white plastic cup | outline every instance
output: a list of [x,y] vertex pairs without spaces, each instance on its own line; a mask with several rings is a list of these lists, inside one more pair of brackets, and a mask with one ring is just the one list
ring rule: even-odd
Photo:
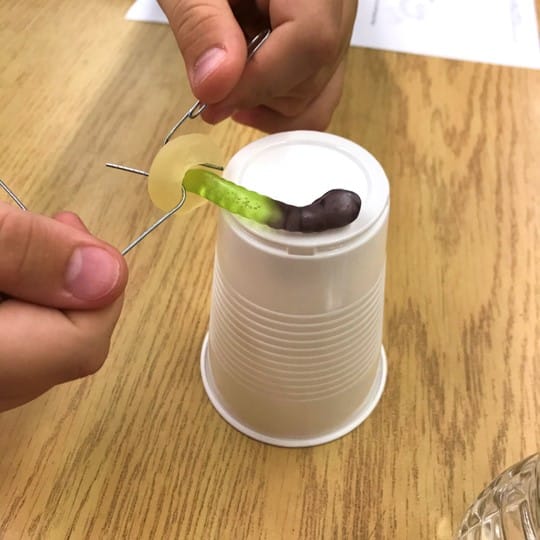
[[233,157],[224,171],[224,177],[245,187],[290,204],[307,205],[331,189],[342,188],[357,192],[363,202],[358,218],[348,226],[319,233],[291,233],[259,225],[225,212],[221,212],[217,240],[209,331],[201,352],[201,371],[206,392],[218,412],[231,424],[246,435],[266,443],[294,447],[322,444],[343,436],[365,420],[379,401],[385,384],[387,368],[382,339],[387,224],[389,209],[389,184],[382,167],[368,152],[349,140],[321,132],[296,131],[268,136],[246,146]]

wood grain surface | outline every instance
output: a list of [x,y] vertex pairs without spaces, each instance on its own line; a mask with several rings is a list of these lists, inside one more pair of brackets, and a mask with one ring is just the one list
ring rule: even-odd
[[[390,178],[392,202],[389,233],[384,344],[389,358],[389,381],[379,406],[363,425],[339,441],[311,449],[285,449],[262,445],[241,435],[222,420],[207,400],[199,375],[199,352],[208,321],[216,213],[210,206],[170,222],[128,256],[131,275],[125,307],[107,363],[99,373],[88,379],[56,388],[35,402],[0,416],[0,539],[333,539],[450,539],[470,501],[498,471],[539,449],[540,431],[538,388],[540,339],[540,72],[361,49],[350,51],[345,92],[329,130],[359,143],[378,158]],[[0,1],[0,175],[33,211],[49,214],[65,208],[78,212],[92,231],[120,248],[159,215],[146,197],[143,179],[103,168],[110,159],[141,168],[148,167],[167,129],[193,101],[174,40],[167,27],[123,22],[122,17],[131,1],[38,0],[14,2]],[[228,156],[262,134],[227,121],[211,130]],[[190,122],[183,131],[210,131],[201,120]]]

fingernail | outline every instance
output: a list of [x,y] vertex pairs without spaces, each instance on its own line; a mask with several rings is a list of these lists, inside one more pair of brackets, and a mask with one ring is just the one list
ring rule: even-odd
[[66,288],[73,296],[82,300],[97,300],[107,295],[116,285],[118,281],[120,273],[120,264],[112,255],[102,248],[90,246],[77,248],[73,253],[69,262],[65,276]]
[[198,86],[210,75],[216,70],[225,58],[226,52],[223,48],[215,47],[206,51],[198,58],[193,67],[191,75],[191,81],[193,86]]

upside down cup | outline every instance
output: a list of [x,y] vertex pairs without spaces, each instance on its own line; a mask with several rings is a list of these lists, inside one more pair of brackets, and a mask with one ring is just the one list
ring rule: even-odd
[[382,339],[387,227],[389,208],[389,185],[385,173],[373,156],[353,142],[328,133],[297,131],[267,136],[246,146],[233,157],[225,169],[224,178],[288,204],[305,206],[331,189],[345,189],[358,193],[362,202],[359,216],[347,226],[314,233],[287,232],[256,224],[223,211],[220,215],[216,248],[209,329],[201,352],[201,371],[205,389],[213,405],[226,421],[245,434],[262,442],[289,447],[311,446],[331,441],[351,431],[367,418],[381,398],[386,379],[387,365]]

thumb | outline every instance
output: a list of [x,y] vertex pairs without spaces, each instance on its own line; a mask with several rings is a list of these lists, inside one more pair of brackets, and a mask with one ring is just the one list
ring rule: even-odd
[[245,37],[235,18],[227,0],[160,0],[160,4],[168,18],[183,57],[192,90],[195,96],[203,103],[209,104],[216,103],[224,99],[236,85],[242,74],[247,55]]
[[78,227],[17,209],[0,202],[0,292],[20,300],[62,309],[95,309],[108,305],[121,294],[127,281],[127,266],[122,256],[114,249]]

